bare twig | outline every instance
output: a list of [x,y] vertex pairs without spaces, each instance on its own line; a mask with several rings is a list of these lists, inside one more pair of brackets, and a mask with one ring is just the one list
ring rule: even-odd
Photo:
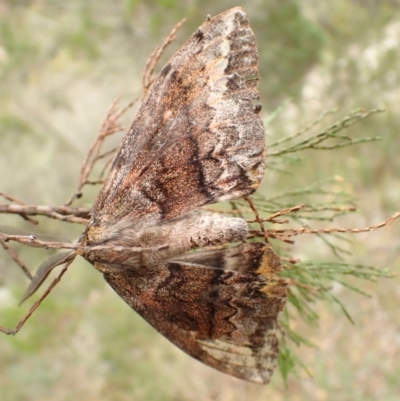
[[268,237],[265,230],[263,223],[259,215],[258,211],[249,197],[245,197],[244,199],[249,205],[255,216],[255,221],[259,224],[261,231],[263,234],[265,242],[269,243],[268,242]]
[[32,306],[25,315],[19,322],[14,329],[8,329],[0,325],[0,331],[8,335],[15,335],[22,327],[29,318],[40,305],[41,303],[58,283],[59,282],[73,260],[70,260],[64,267],[61,271],[59,275],[55,278],[45,292],[41,296]]
[[[304,205],[298,205],[296,206],[295,206],[283,209],[273,214],[267,218],[261,219],[258,216],[258,220],[250,220],[246,220],[247,223],[264,222],[268,222],[276,224],[287,224],[289,220],[276,220],[277,217],[290,213],[299,211],[300,210],[304,209]],[[254,204],[253,207],[255,208]]]
[[11,196],[11,195],[1,192],[0,191],[0,196],[11,202],[13,202],[20,205],[24,205],[26,204],[22,201],[16,198]]
[[155,48],[148,59],[142,76],[142,80],[143,96],[145,96],[154,79],[153,76],[156,65],[168,45],[174,41],[176,37],[176,32],[178,31],[185,21],[185,19],[183,19],[177,23],[166,38],[161,46]]
[[14,250],[7,246],[7,245],[4,240],[0,240],[0,244],[3,248],[9,255],[14,261],[22,270],[26,276],[30,279],[32,279],[32,276],[30,272],[26,266],[18,256],[16,252]]
[[[102,125],[98,135],[86,155],[82,163],[78,181],[78,185],[74,193],[66,203],[64,206],[70,206],[74,200],[82,196],[82,190],[85,185],[101,184],[103,180],[89,180],[89,176],[93,170],[95,164],[100,160],[108,156],[112,159],[118,148],[115,148],[109,151],[102,153],[101,152],[102,147],[106,138],[119,132],[124,131],[124,127],[120,125],[119,120],[124,113],[136,103],[137,99],[134,99],[119,111],[117,109],[118,100],[114,101],[108,111]],[[104,174],[102,170],[101,175]]]
[[[266,231],[268,236],[275,238],[280,235],[291,237],[303,234],[315,234],[350,233],[354,233],[354,234],[373,231],[383,227],[391,223],[396,219],[400,217],[400,212],[397,212],[384,221],[376,225],[360,228],[330,228],[312,229],[307,227],[303,227],[299,229],[286,229],[278,230],[270,229]],[[249,238],[262,237],[265,235],[262,231],[251,230],[249,233]]]
[[[11,195],[0,192],[0,196],[10,201],[22,206],[23,205],[25,205],[26,204],[22,201],[16,198],[11,196]],[[39,223],[38,221],[29,217],[25,214],[23,213],[19,213],[20,217],[29,222],[35,225],[38,225]]]
[[16,214],[26,216],[40,215],[59,220],[74,223],[87,224],[91,214],[91,210],[86,208],[78,208],[70,207],[66,206],[56,207],[45,205],[30,205],[19,203],[21,204],[0,204],[0,213],[11,214]]

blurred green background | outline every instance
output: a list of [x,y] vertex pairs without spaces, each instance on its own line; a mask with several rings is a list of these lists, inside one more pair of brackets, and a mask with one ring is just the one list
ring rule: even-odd
[[[340,117],[356,108],[386,107],[386,111],[352,127],[355,137],[382,136],[382,141],[332,152],[306,152],[290,174],[268,173],[262,188],[266,193],[277,193],[334,175],[343,176],[343,188],[354,195],[360,207],[359,212],[339,223],[347,227],[359,227],[379,222],[399,209],[400,87],[400,2],[396,0],[339,0],[333,1],[249,0],[244,3],[228,1],[128,0],[110,1],[0,0],[0,189],[30,204],[58,205],[66,201],[75,188],[82,158],[93,140],[112,101],[119,95],[125,102],[140,94],[141,75],[146,59],[156,45],[160,44],[177,21],[185,17],[187,21],[161,63],[167,59],[205,19],[207,14],[214,15],[236,5],[244,5],[256,35],[260,54],[261,89],[264,117],[291,98],[267,130],[267,139],[292,134],[313,120],[324,111],[338,107]],[[0,336],[0,397],[1,401],[38,400],[236,400],[333,400],[341,401],[398,400],[400,396],[400,285],[399,278],[361,285],[373,298],[367,298],[336,285],[332,290],[346,305],[356,324],[352,326],[336,305],[318,304],[314,306],[321,318],[320,326],[309,328],[300,322],[293,328],[315,343],[317,348],[300,348],[296,352],[314,377],[300,370],[298,377],[291,376],[286,387],[278,374],[266,388],[242,382],[206,367],[182,353],[146,324],[118,298],[89,264],[78,260],[51,295],[16,337]],[[400,271],[399,243],[400,222],[376,232],[360,235],[348,246],[354,254],[346,260]],[[0,262],[0,325],[13,327],[29,305],[16,306],[28,282],[6,254],[2,252]],[[334,257],[317,238],[302,236],[289,251],[295,258],[325,261]],[[74,238],[80,234],[81,227],[46,221],[40,229]],[[17,248],[28,265],[36,266],[45,255],[45,251]],[[0,222],[35,229],[17,217],[1,215]],[[85,194],[81,204],[90,203],[98,190],[94,189]],[[133,110],[124,120],[128,125],[134,114]]]

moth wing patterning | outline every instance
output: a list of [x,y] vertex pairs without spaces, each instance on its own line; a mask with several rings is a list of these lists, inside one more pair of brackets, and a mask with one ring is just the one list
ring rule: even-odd
[[278,315],[283,308],[287,299],[286,284],[276,279],[275,275],[281,268],[280,259],[269,245],[261,243],[250,243],[220,250],[209,250],[188,254],[149,269],[132,269],[119,276],[104,274],[105,279],[124,301],[134,309],[156,329],[177,346],[200,361],[221,371],[245,380],[261,383],[268,383],[276,365],[278,353],[278,341],[276,336]]
[[[113,162],[110,172],[94,205],[92,217],[81,240],[82,245],[111,245],[109,250],[92,249],[82,255],[104,274],[105,279],[123,300],[174,344],[195,358],[221,371],[245,380],[268,384],[276,364],[278,354],[277,319],[287,300],[286,285],[274,276],[282,267],[279,258],[268,244],[260,243],[241,244],[228,248],[186,253],[191,248],[218,243],[244,240],[248,234],[245,220],[217,217],[210,213],[193,209],[203,205],[249,195],[256,190],[263,176],[265,150],[263,125],[259,113],[259,107],[252,103],[260,97],[257,91],[258,59],[255,38],[244,10],[238,7],[207,20],[165,66],[149,90],[134,122]],[[126,253],[111,249],[113,245],[123,247]],[[134,247],[146,247],[144,252],[130,251]],[[161,251],[156,249],[158,245],[166,245]]]
[[202,205],[245,196],[255,191],[263,177],[265,152],[264,131],[258,108],[252,102],[260,97],[257,90],[258,58],[255,38],[244,11],[238,6],[207,20],[169,61],[155,80],[144,99],[136,118],[121,146],[93,209],[93,215],[99,222],[103,221],[110,224],[123,218],[156,220],[171,218]]

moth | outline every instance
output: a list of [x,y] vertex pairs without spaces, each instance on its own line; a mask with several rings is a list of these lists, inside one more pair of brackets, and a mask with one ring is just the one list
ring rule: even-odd
[[[274,281],[274,276],[281,268],[279,258],[267,243],[246,243],[247,225],[244,220],[199,210],[200,206],[247,196],[257,190],[264,173],[265,143],[263,126],[257,105],[258,59],[255,37],[243,8],[236,7],[207,20],[169,61],[155,80],[143,102],[137,116],[124,140],[93,208],[92,218],[86,229],[81,242],[86,247],[110,245],[110,247],[82,254],[103,276],[120,297],[163,335],[188,354],[219,370],[242,379],[262,383],[268,382],[275,367],[278,353],[277,318],[286,300],[286,285]],[[233,247],[190,252],[195,248],[237,242],[243,242]],[[141,247],[154,250],[141,252],[115,251],[111,247]]]
[[[201,206],[248,196],[256,190],[264,176],[265,142],[257,89],[258,77],[258,56],[255,37],[246,14],[239,6],[206,20],[164,67],[148,91],[133,123],[116,155],[107,177],[93,207],[92,216],[80,240],[80,248],[76,251],[95,267],[120,297],[171,342],[193,357],[214,368],[241,379],[258,383],[268,383],[276,366],[278,353],[277,318],[287,301],[286,284],[275,277],[282,268],[279,257],[268,243],[260,242],[246,242],[248,227],[244,219],[229,217],[200,209]],[[71,254],[66,253],[65,260],[69,260]]]

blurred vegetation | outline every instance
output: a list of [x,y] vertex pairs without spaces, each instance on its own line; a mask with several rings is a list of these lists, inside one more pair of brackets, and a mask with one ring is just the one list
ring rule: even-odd
[[[0,343],[0,392],[2,400],[68,400],[72,398],[115,400],[274,400],[397,400],[400,393],[399,291],[399,279],[362,284],[361,290],[373,295],[369,299],[347,290],[338,282],[330,290],[330,294],[340,300],[354,321],[353,327],[343,315],[340,305],[314,302],[311,311],[320,317],[320,325],[309,328],[301,321],[292,322],[291,329],[316,345],[316,349],[300,347],[296,355],[313,376],[300,372],[289,378],[286,391],[278,374],[270,386],[262,387],[240,382],[201,365],[177,350],[132,312],[106,285],[99,274],[82,261],[74,265],[53,294],[15,338],[2,337]],[[180,18],[188,18],[175,43],[169,48],[159,67],[206,18],[239,3],[228,1],[129,0],[113,1],[0,0],[0,189],[29,203],[54,205],[65,202],[75,187],[81,162],[111,103],[118,96],[127,101],[140,94],[141,73],[146,59]],[[252,0],[243,4],[256,34],[259,49],[263,111],[266,119],[281,106],[281,110],[267,127],[267,145],[297,132],[328,110],[340,108],[338,114],[325,116],[327,126],[356,108],[387,108],[385,112],[358,123],[351,128],[352,136],[359,138],[382,136],[382,141],[333,151],[309,150],[286,158],[290,169],[269,168],[261,190],[268,198],[292,191],[294,203],[307,203],[307,191],[294,192],[335,175],[330,188],[350,195],[360,205],[360,212],[336,221],[335,226],[359,227],[381,221],[399,208],[400,124],[397,109],[400,100],[399,43],[400,33],[399,0],[339,0],[335,2]],[[399,223],[379,231],[338,243],[353,254],[345,261],[355,266],[362,264],[399,271]],[[0,324],[12,327],[25,309],[15,307],[27,284],[7,257],[0,259]],[[286,246],[281,250],[306,262],[335,260],[330,246],[321,237],[301,236],[294,246]],[[40,228],[72,238],[81,234],[76,226],[62,227],[57,221]],[[29,266],[37,265],[45,252],[21,249],[21,254]],[[94,188],[81,200],[82,205],[92,200],[98,190]],[[2,222],[15,224],[15,220],[2,216]],[[351,278],[348,283],[360,288],[360,283]],[[320,275],[330,273],[322,263]],[[25,221],[21,227],[32,229]],[[126,125],[134,117],[126,116]]]

